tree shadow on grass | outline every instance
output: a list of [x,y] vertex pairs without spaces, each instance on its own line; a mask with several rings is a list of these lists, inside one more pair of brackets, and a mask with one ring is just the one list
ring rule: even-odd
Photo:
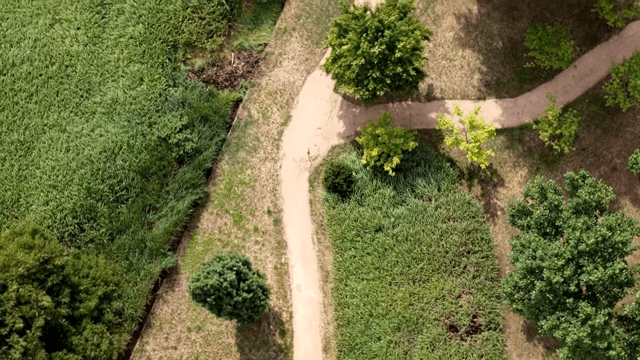
[[562,345],[562,343],[554,338],[545,336],[540,334],[537,327],[535,323],[523,321],[522,326],[522,332],[525,335],[527,342],[534,343],[538,344],[543,350],[544,348],[545,355],[550,357],[554,355],[557,349],[559,349]]
[[270,308],[261,319],[252,325],[248,326],[244,326],[238,325],[236,333],[236,344],[241,360],[283,360],[292,358],[292,350],[290,346],[292,334],[288,334],[284,320],[279,312]]
[[460,45],[474,51],[481,56],[483,68],[481,72],[483,85],[488,94],[499,98],[514,97],[524,93],[549,80],[562,70],[544,70],[537,68],[523,67],[529,60],[525,55],[527,51],[524,45],[525,31],[530,24],[541,23],[569,27],[577,49],[574,54],[574,60],[621,30],[610,26],[593,11],[594,0],[573,0],[559,1],[535,0],[476,0],[478,8],[456,15],[456,20],[459,25],[460,33],[459,39]]

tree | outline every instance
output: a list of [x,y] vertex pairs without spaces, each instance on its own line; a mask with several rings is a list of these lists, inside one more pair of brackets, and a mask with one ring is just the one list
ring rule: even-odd
[[336,82],[335,88],[336,92],[352,96],[361,100],[365,105],[388,93],[416,87],[426,76],[424,69],[424,40],[430,35],[430,31],[418,20],[411,15],[414,8],[413,0],[386,0],[373,10],[368,5],[351,7],[345,2],[340,16],[333,21],[325,45],[331,48],[331,52],[324,65],[324,69]]
[[612,106],[618,104],[624,112],[634,106],[640,104],[640,52],[636,51],[632,57],[623,61],[622,63],[615,65],[611,68],[611,79],[604,87],[607,94],[605,96],[607,105]]
[[270,290],[267,284],[265,275],[253,268],[248,258],[241,254],[218,254],[204,264],[189,280],[188,289],[193,300],[217,316],[225,319],[236,320],[243,325],[248,325],[252,324],[261,318],[268,308]]
[[403,151],[412,151],[418,144],[415,140],[415,133],[400,127],[392,127],[390,126],[394,119],[388,112],[383,112],[381,117],[377,121],[377,125],[373,125],[370,119],[365,127],[361,131],[361,135],[356,137],[356,141],[364,147],[364,152],[361,162],[371,167],[375,165],[381,165],[391,176],[395,175],[394,170],[401,160],[403,156]]
[[493,150],[485,150],[482,146],[484,142],[494,139],[496,134],[495,127],[491,124],[485,124],[485,119],[477,117],[482,107],[478,106],[465,118],[463,113],[458,105],[454,103],[454,109],[453,114],[460,117],[461,129],[455,127],[453,120],[448,118],[443,114],[439,114],[437,129],[442,130],[445,134],[445,144],[450,148],[455,146],[466,152],[469,163],[475,162],[483,169],[488,166],[488,156],[494,156]]
[[563,111],[563,106],[556,106],[556,101],[555,97],[552,93],[548,93],[547,97],[552,103],[545,109],[547,116],[540,116],[533,126],[534,129],[538,129],[540,134],[540,138],[547,146],[550,145],[553,147],[555,153],[567,153],[575,149],[572,145],[579,127],[579,119],[577,111],[574,109]]
[[626,317],[617,316],[614,308],[636,283],[625,258],[633,252],[632,238],[639,233],[636,221],[618,212],[611,213],[606,210],[614,197],[612,189],[583,170],[578,173],[569,172],[564,177],[569,200],[564,201],[562,189],[553,181],[545,182],[542,177],[537,177],[528,183],[523,192],[524,199],[510,203],[508,211],[509,222],[522,233],[509,239],[512,250],[510,257],[515,269],[507,275],[502,284],[505,300],[516,313],[537,324],[540,332],[545,335],[554,337],[562,342],[563,346],[558,352],[561,359],[636,359],[638,354],[629,352],[630,344],[637,344],[638,324],[624,324],[635,315],[634,308],[628,308]]
[[122,297],[118,269],[103,259],[68,251],[38,227],[26,220],[15,225],[0,236],[0,357],[4,359],[61,359],[70,360],[93,359],[116,359],[128,336],[122,324],[123,311],[118,300]]

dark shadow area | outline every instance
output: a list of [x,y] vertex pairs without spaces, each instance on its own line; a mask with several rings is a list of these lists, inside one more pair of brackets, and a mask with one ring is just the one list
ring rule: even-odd
[[487,93],[498,98],[514,97],[524,93],[549,80],[561,71],[546,70],[523,67],[529,60],[526,56],[527,49],[524,45],[525,33],[528,26],[535,23],[551,24],[557,26],[569,27],[577,48],[574,54],[574,60],[620,31],[622,29],[610,27],[593,10],[594,0],[574,0],[558,1],[536,0],[477,0],[477,12],[471,11],[455,16],[460,28],[459,42],[464,46],[479,54],[483,60],[482,81]]
[[280,314],[276,311],[270,308],[264,316],[259,321],[252,325],[248,326],[238,326],[236,333],[236,345],[242,360],[283,360],[292,358],[292,350],[289,345],[292,334],[288,334],[286,328],[285,324]]
[[476,186],[480,187],[480,192],[479,196],[482,202],[485,215],[489,220],[494,221],[496,220],[501,210],[504,210],[500,204],[497,195],[497,190],[505,185],[505,182],[498,170],[491,162],[488,167],[484,169],[475,164],[471,164],[466,167],[459,170],[466,184],[467,188],[470,192]]
[[543,348],[545,352],[544,356],[551,356],[555,355],[556,350],[562,346],[561,342],[553,338],[544,336],[539,333],[536,324],[528,321],[524,321],[522,325],[522,332],[525,334],[527,342],[539,344],[541,348]]
[[428,84],[425,92],[420,92],[419,89],[408,89],[401,91],[386,94],[366,105],[360,100],[350,95],[340,94],[342,97],[344,102],[347,102],[358,107],[365,107],[391,103],[406,102],[414,102],[423,103],[438,100],[443,100],[443,98],[437,96],[433,84]]

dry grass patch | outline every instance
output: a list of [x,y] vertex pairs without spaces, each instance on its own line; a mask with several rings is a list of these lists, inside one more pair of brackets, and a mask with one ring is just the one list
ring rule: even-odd
[[[140,359],[292,359],[292,318],[285,242],[281,230],[278,176],[279,172],[279,147],[281,134],[288,121],[288,114],[307,75],[315,69],[323,54],[322,41],[331,18],[337,14],[339,1],[335,0],[289,0],[278,21],[271,44],[266,49],[263,74],[252,86],[240,110],[211,185],[211,194],[188,229],[178,254],[180,261],[160,291],[159,298],[132,358]],[[254,266],[266,274],[272,291],[269,311],[261,321],[249,327],[241,327],[232,322],[220,320],[193,302],[187,293],[186,286],[189,275],[216,252],[241,250],[250,257]]]
[[[497,155],[490,160],[490,167],[483,172],[470,168],[462,152],[448,150],[443,146],[441,135],[432,130],[420,131],[420,138],[435,147],[457,164],[462,178],[467,182],[467,189],[484,204],[485,214],[490,221],[501,274],[505,274],[511,266],[508,257],[511,250],[507,241],[518,232],[508,224],[506,211],[508,200],[521,197],[525,184],[538,173],[563,185],[563,175],[569,171],[586,170],[612,187],[617,197],[613,206],[640,220],[640,182],[627,168],[627,159],[640,144],[640,129],[637,125],[640,120],[640,109],[634,108],[623,114],[619,109],[606,107],[601,83],[569,106],[577,109],[581,119],[581,125],[574,144],[576,151],[564,156],[554,154],[552,150],[544,146],[537,131],[526,125],[511,129],[498,130],[496,138],[488,145]],[[505,316],[504,331],[506,335],[508,359],[556,359],[554,352],[558,345],[554,340],[539,336],[532,324],[524,323],[520,317],[511,313],[505,305]],[[640,253],[636,252],[629,259],[631,264],[640,264]]]
[[552,2],[541,0],[416,0],[418,16],[433,33],[427,53],[428,62],[427,71],[428,77],[421,85],[421,92],[431,97],[451,99],[472,99],[513,97],[524,93],[549,80],[559,72],[545,71],[535,68],[523,68],[527,60],[525,56],[524,37],[527,26],[532,23],[542,23],[570,27],[577,46],[576,59],[620,30],[610,27],[592,11],[594,1],[574,0]]

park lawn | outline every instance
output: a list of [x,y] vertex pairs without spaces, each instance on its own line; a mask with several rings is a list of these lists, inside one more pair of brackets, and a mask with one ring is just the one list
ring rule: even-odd
[[[269,43],[265,48],[262,75],[252,82],[214,170],[210,183],[210,196],[204,201],[188,227],[178,253],[179,260],[175,269],[167,278],[133,355],[133,359],[291,359],[293,355],[292,343],[293,335],[289,276],[285,241],[282,231],[279,176],[280,148],[281,136],[290,118],[289,114],[308,75],[315,70],[326,51],[322,44],[332,18],[340,12],[340,0],[288,0],[277,22]],[[253,266],[266,274],[271,291],[269,312],[253,326],[238,326],[235,322],[219,319],[191,300],[187,291],[188,277],[205,261],[218,252],[241,251],[251,259]],[[250,43],[260,38],[259,34],[245,37],[243,43]],[[242,24],[252,23],[251,18]]]
[[421,93],[432,99],[465,99],[508,98],[520,95],[553,78],[559,71],[548,71],[537,68],[525,68],[524,64],[529,61],[525,55],[524,38],[528,25],[534,23],[544,23],[572,28],[571,34],[577,47],[574,60],[621,30],[611,27],[592,10],[594,1],[590,0],[547,1],[543,0],[518,1],[506,0],[415,0],[418,17],[433,33],[426,51],[428,77],[420,86]]
[[[325,337],[326,358],[345,359],[505,359],[504,338],[501,332],[502,317],[497,286],[498,272],[489,226],[485,221],[481,206],[459,187],[456,173],[445,158],[437,155],[427,146],[421,145],[404,158],[394,178],[381,171],[367,169],[360,161],[361,154],[352,145],[346,144],[334,148],[312,176],[312,199],[314,216],[326,235],[318,237],[325,291],[329,286],[327,309],[334,315],[329,319],[333,334]],[[323,169],[332,161],[345,162],[352,168],[356,179],[354,196],[344,201],[323,192],[321,182]],[[317,201],[324,198],[324,206]]]
[[[612,206],[636,218],[640,218],[640,182],[627,168],[628,157],[640,146],[640,129],[637,125],[640,120],[640,110],[636,106],[625,113],[617,107],[606,107],[602,82],[568,106],[577,109],[580,116],[580,128],[574,143],[575,151],[565,155],[558,155],[543,145],[538,133],[530,124],[508,129],[498,129],[496,138],[487,147],[493,149],[497,156],[490,158],[490,165],[485,172],[469,166],[462,151],[447,149],[443,143],[442,135],[434,130],[422,130],[418,132],[420,139],[436,149],[455,163],[465,183],[465,188],[484,206],[485,214],[490,223],[501,275],[505,274],[511,267],[508,257],[510,250],[508,243],[510,237],[517,234],[517,230],[508,225],[506,210],[509,199],[520,198],[525,184],[538,173],[563,185],[565,172],[584,169],[613,188],[616,198]],[[505,307],[505,330],[508,359],[556,359],[554,352],[558,345],[554,340],[538,336],[534,325],[525,323]],[[640,255],[637,251],[629,259],[631,264],[640,264]]]

